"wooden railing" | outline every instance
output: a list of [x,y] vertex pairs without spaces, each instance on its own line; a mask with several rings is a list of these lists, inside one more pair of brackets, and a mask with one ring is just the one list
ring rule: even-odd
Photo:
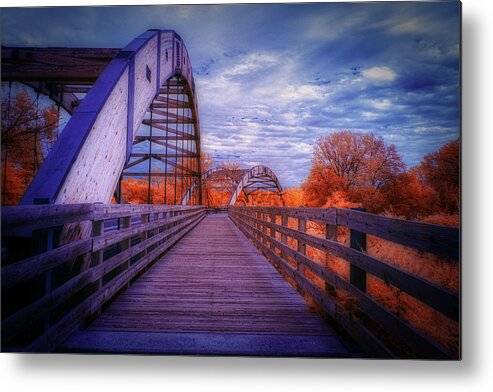
[[210,214],[224,214],[228,213],[228,207],[226,204],[226,206],[208,207],[207,209],[207,213]]
[[[445,263],[458,263],[460,254],[460,241],[458,229],[385,217],[354,210],[338,209],[267,207],[229,207],[229,215],[238,227],[279,271],[306,296],[318,305],[319,309],[357,341],[361,346],[373,355],[379,357],[442,358],[456,358],[459,354],[452,352],[417,329],[407,321],[392,312],[367,293],[367,273],[377,277],[388,285],[396,288],[445,316],[454,323],[459,323],[459,295],[389,263],[368,255],[366,251],[366,236],[371,235],[398,244],[442,257]],[[308,246],[349,263],[349,279],[306,255]],[[337,226],[347,227],[350,232],[349,246],[337,242]],[[307,225],[311,222],[324,226],[323,237],[307,233]],[[351,307],[341,302],[342,292],[354,300]],[[317,283],[313,276],[325,284]]]
[[81,204],[77,205],[41,205],[6,207],[2,208],[2,351],[52,351],[75,330],[96,316],[106,304],[156,261],[174,244],[200,222],[205,215],[205,207],[145,205],[122,205]]

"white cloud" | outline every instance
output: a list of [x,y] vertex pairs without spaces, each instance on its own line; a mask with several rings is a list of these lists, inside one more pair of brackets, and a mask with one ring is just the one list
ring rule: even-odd
[[368,79],[377,82],[389,82],[395,80],[396,76],[397,76],[394,70],[389,67],[385,66],[376,66],[370,68],[364,69],[362,72],[363,76]]
[[303,101],[318,100],[324,98],[324,91],[321,87],[312,85],[290,85],[281,92],[280,97],[288,101]]
[[418,18],[413,18],[413,19],[403,22],[393,26],[390,30],[393,33],[407,33],[422,32],[425,30],[425,26],[423,22]]
[[455,44],[449,49],[448,53],[449,55],[458,56],[460,53],[460,46],[457,42],[457,44]]
[[301,20],[303,34],[309,39],[326,40],[338,39],[342,35],[358,26],[364,25],[367,21],[368,15],[366,12],[360,12],[354,11],[352,12],[323,12],[316,15],[312,15],[308,18]]
[[378,117],[379,115],[377,113],[368,111],[364,111],[363,113],[362,111],[362,116],[364,116],[366,118],[373,119]]
[[384,99],[382,100],[367,100],[366,102],[371,106],[376,109],[381,110],[388,110],[394,107],[393,103],[388,99]]
[[442,52],[439,47],[435,47],[428,49],[426,52],[427,55],[434,58],[438,58],[443,56]]
[[292,144],[291,150],[294,152],[307,154],[308,157],[312,152],[313,148],[310,144],[302,142],[299,142],[293,145]]
[[272,66],[276,64],[279,60],[276,56],[268,54],[252,53],[243,57],[240,62],[225,70],[224,69],[223,75],[229,77],[248,74],[262,69],[263,68]]
[[250,167],[252,167],[260,165],[265,165],[265,162],[253,161],[244,161],[244,165],[249,168]]

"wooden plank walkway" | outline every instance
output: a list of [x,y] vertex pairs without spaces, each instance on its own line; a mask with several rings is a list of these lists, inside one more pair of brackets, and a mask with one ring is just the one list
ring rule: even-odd
[[177,354],[228,355],[354,357],[360,354],[348,349],[346,344],[326,322],[308,308],[306,303],[236,227],[225,214],[208,216],[194,229],[117,299],[85,330],[77,332],[64,343],[60,351],[83,352]]

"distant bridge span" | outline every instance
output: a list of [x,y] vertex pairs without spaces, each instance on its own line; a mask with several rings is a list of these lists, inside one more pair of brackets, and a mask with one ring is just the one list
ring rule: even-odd
[[[234,206],[242,191],[246,197],[259,190],[276,192],[282,198],[282,186],[275,173],[269,167],[262,165],[258,165],[248,169],[242,169],[230,170],[222,168],[212,168],[202,174],[202,184],[207,188],[208,182],[216,180],[218,176],[228,180],[230,186],[223,186],[221,191],[225,191],[231,194],[228,205]],[[190,199],[197,190],[197,183],[195,183],[189,189],[182,199],[180,204],[185,205],[189,204]]]

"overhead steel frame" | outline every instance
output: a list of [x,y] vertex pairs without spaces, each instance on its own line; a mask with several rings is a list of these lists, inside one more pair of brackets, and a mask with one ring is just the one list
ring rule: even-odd
[[[137,135],[133,142],[133,150],[121,176],[118,195],[121,196],[121,181],[125,178],[147,178],[149,186],[148,191],[148,203],[180,204],[188,189],[200,179],[200,152],[198,148],[200,144],[198,128],[197,114],[194,110],[192,90],[179,74],[165,82],[161,88],[158,95],[154,98],[142,123],[145,127],[143,135]],[[153,200],[150,185],[155,179],[162,180],[163,190],[163,198],[159,200]],[[195,193],[191,199],[187,199],[187,204],[201,204],[200,194]],[[145,165],[146,171],[137,170]],[[153,161],[158,161],[157,165],[153,165]],[[168,192],[168,184],[172,188]],[[139,152],[145,149],[148,151]]]
[[[1,46],[1,76],[2,82],[9,82],[9,98],[11,94],[12,82],[18,82],[32,89],[36,94],[35,102],[38,108],[40,94],[49,97],[56,105],[58,110],[57,137],[60,131],[60,108],[64,110],[71,115],[76,109],[104,69],[120,49],[59,48],[9,47]],[[7,153],[8,147],[6,142],[2,140],[4,149]],[[37,174],[38,168],[35,164],[33,176]],[[35,161],[38,154],[34,151]]]
[[25,47],[1,47],[1,75],[2,81],[20,82],[30,87],[38,93],[45,95],[70,114],[74,112],[97,79],[115,56],[119,53],[121,49],[107,48],[47,48]]
[[[136,159],[146,163],[148,168],[143,177],[162,176],[165,183],[172,180],[175,191],[172,200],[164,196],[162,202],[178,203],[192,183],[201,188],[200,147],[200,125],[192,69],[187,50],[178,34],[170,30],[149,30],[138,37],[123,49],[15,48],[2,48],[2,81],[20,81],[47,95],[73,115],[30,186],[21,204],[47,203],[110,202],[122,176],[126,176]],[[152,158],[164,163],[164,170],[157,172],[152,169]],[[148,152],[140,152],[139,146],[144,140],[148,141]],[[201,204],[201,191],[189,203]],[[143,122],[144,135],[137,134]]]

